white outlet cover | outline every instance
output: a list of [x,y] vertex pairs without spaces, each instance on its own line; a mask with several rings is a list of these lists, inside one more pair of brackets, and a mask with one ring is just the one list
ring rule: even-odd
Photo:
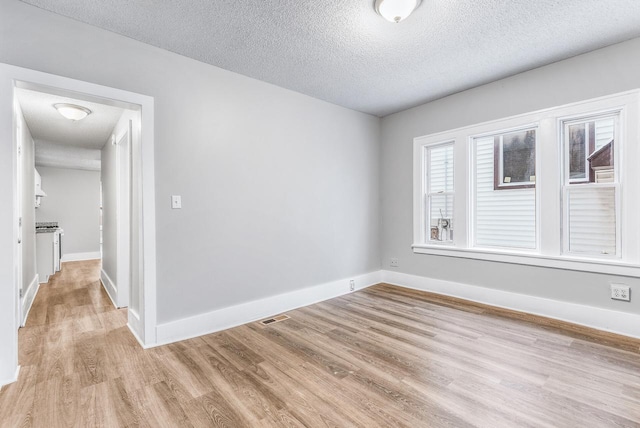
[[630,287],[624,284],[611,284],[611,298],[617,300],[630,301]]

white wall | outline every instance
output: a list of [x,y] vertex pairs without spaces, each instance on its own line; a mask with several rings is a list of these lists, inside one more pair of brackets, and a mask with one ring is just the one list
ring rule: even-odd
[[[13,85],[12,81],[3,75],[0,79],[0,109],[0,183],[0,200],[12,202],[0,205],[0,345],[0,385],[14,381],[18,364],[17,340],[18,310],[17,276],[18,270],[17,262],[18,258],[16,242],[18,238],[18,231],[16,217],[16,208],[19,200],[16,181],[17,159],[14,141],[16,134],[14,118]],[[20,113],[15,111],[16,116]]]
[[[103,148],[101,154],[101,177],[103,196],[103,245],[102,264],[103,280],[111,297],[118,307],[124,307],[129,305],[130,260],[129,243],[131,234],[129,229],[130,207],[130,153],[129,120],[136,121],[137,112],[125,110],[112,132],[112,137],[115,144],[108,142]],[[140,314],[138,293],[135,293],[131,309]]]
[[21,114],[16,118],[20,123],[22,146],[22,153],[21,157],[23,177],[22,186],[22,277],[23,282],[22,288],[25,292],[33,282],[37,272],[36,265],[35,247],[36,243],[35,230],[35,185],[34,162],[34,155],[35,151],[34,142],[29,129]]
[[96,253],[99,258],[100,245],[99,241],[100,172],[73,169],[46,167],[36,167],[42,178],[42,188],[48,196],[42,198],[40,207],[36,211],[36,222],[42,222],[57,221],[59,225],[64,231],[62,251],[64,258],[69,258],[72,254]]
[[[147,95],[155,97],[155,148],[157,217],[157,287],[158,319],[161,323],[380,269],[379,239],[379,118],[362,114],[164,51],[12,0],[4,0],[0,17],[0,61]],[[182,195],[183,210],[170,210],[171,194]],[[25,31],[24,22],[30,22],[29,31]]]
[[102,202],[102,229],[103,237],[102,260],[102,271],[106,274],[108,278],[103,278],[103,282],[112,300],[117,304],[117,193],[116,146],[107,141],[101,152],[101,166]]
[[[382,121],[382,167],[381,172],[382,212],[382,263],[384,268],[414,275],[492,288],[628,312],[640,312],[640,299],[636,298],[630,303],[610,300],[609,282],[625,282],[636,291],[640,291],[640,279],[634,278],[455,258],[414,254],[411,248],[413,234],[412,165],[413,138],[460,127],[632,89],[640,87],[640,38],[569,59],[463,92],[386,117]],[[399,268],[390,268],[390,257],[399,258]]]

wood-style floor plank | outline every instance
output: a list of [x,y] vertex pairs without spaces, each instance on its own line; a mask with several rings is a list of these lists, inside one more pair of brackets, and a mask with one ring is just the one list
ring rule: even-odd
[[640,341],[562,322],[442,296],[383,284],[355,293],[289,312],[290,319],[266,326],[256,323],[144,351],[127,328],[127,311],[114,309],[99,281],[100,263],[95,261],[65,263],[62,271],[40,287],[25,327],[19,331],[20,376],[17,382],[0,389],[0,427],[340,427],[640,427]]

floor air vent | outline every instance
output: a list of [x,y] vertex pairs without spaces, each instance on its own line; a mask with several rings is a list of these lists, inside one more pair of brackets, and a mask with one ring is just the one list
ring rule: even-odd
[[278,315],[278,316],[266,319],[259,322],[261,324],[265,326],[282,321],[286,320],[290,318],[288,315]]

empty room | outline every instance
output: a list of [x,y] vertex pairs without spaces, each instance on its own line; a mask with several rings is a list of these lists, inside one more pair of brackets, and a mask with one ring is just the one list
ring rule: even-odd
[[0,0],[0,269],[0,427],[640,427],[640,3],[636,0],[297,0],[232,1]]

